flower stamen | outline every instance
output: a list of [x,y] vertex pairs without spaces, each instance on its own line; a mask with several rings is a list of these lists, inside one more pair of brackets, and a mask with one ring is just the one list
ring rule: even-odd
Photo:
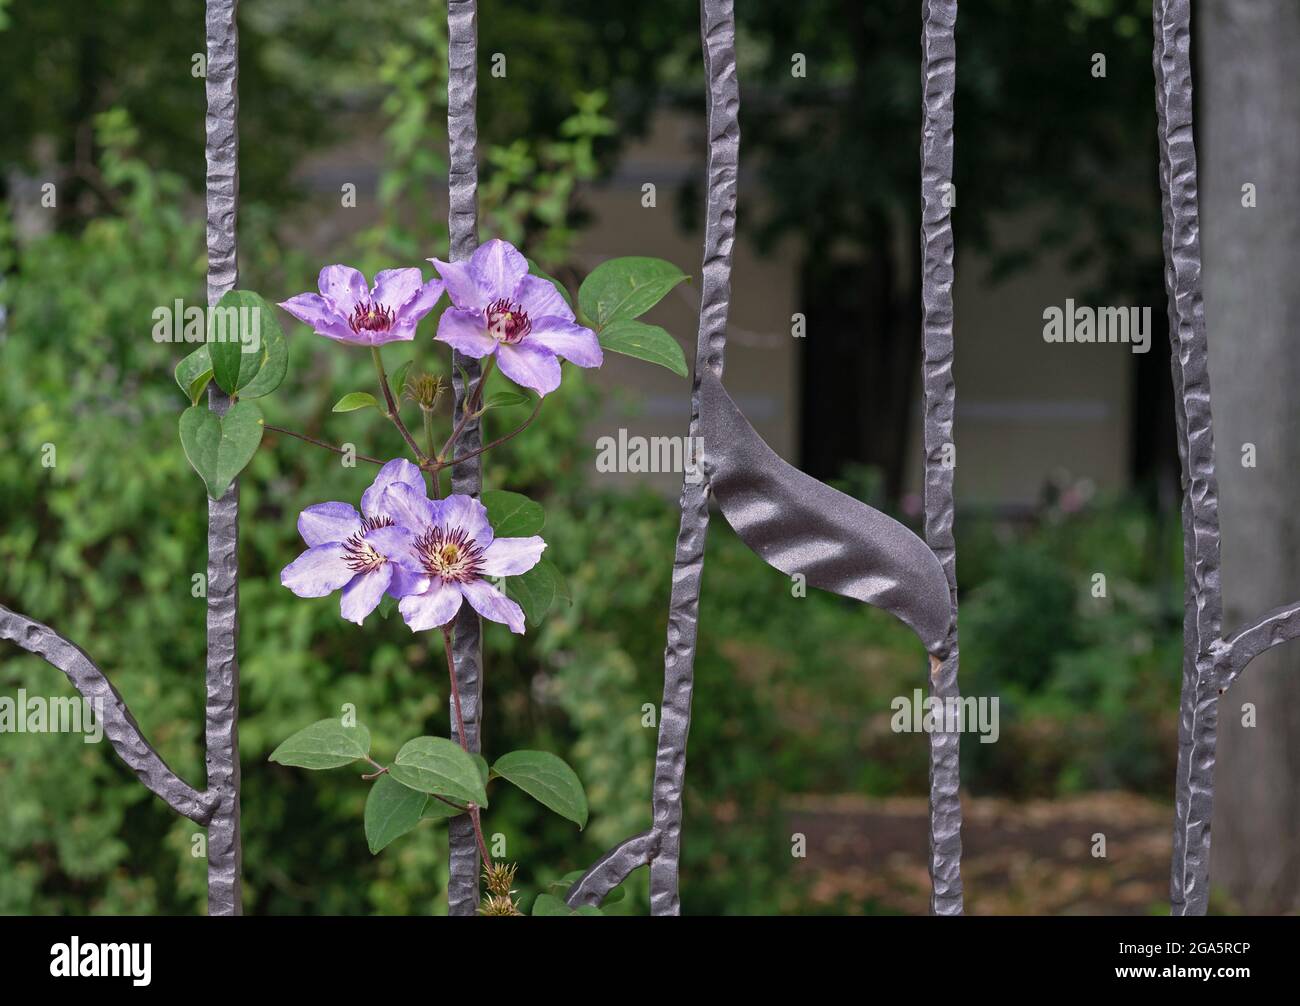
[[502,298],[491,303],[487,309],[488,329],[490,334],[500,342],[512,345],[519,343],[531,331],[531,320],[521,304]]
[[393,519],[384,514],[374,517],[361,517],[362,530],[349,537],[344,543],[344,551],[345,561],[349,568],[360,573],[369,573],[377,569],[387,561],[385,557],[377,552],[365,539],[365,534],[375,529],[394,525]]
[[446,529],[434,526],[420,535],[414,542],[415,551],[424,569],[429,575],[461,583],[469,582],[478,578],[481,574],[483,551],[462,528]]
[[394,320],[394,313],[391,309],[384,305],[371,302],[357,304],[348,320],[348,324],[354,333],[369,332],[386,332],[392,327]]

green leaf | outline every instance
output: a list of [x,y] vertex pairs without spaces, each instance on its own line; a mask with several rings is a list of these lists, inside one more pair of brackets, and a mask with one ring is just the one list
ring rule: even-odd
[[550,282],[560,294],[571,309],[573,305],[571,297],[566,287],[553,277],[545,272],[535,261],[530,258],[528,260],[530,274]]
[[566,578],[552,561],[543,556],[539,561],[539,565],[544,565],[550,574],[554,583],[555,599],[563,599],[570,607],[573,602],[572,594]]
[[683,350],[674,338],[662,327],[622,318],[612,322],[599,331],[599,340],[603,349],[650,362],[660,365],[683,377],[687,377],[688,371]]
[[485,412],[494,408],[506,408],[528,403],[531,399],[526,395],[510,392],[498,392],[488,397],[480,411]]
[[600,330],[613,321],[637,318],[658,303],[670,290],[689,277],[673,264],[661,259],[644,257],[622,257],[603,262],[587,276],[579,290],[579,306],[588,319]]
[[381,618],[387,619],[397,607],[398,603],[397,599],[386,593],[381,599],[377,609]]
[[572,911],[564,901],[560,898],[548,893],[539,893],[534,901],[531,912],[532,916],[572,916]]
[[368,407],[372,407],[382,412],[383,410],[374,396],[366,392],[352,392],[343,396],[332,408],[332,412],[337,413],[351,412]]
[[[400,399],[405,385],[405,381],[408,373],[413,364],[414,359],[408,359],[398,367],[391,376],[390,381],[390,388],[396,398]],[[343,411],[336,408],[335,411]]]
[[286,338],[277,316],[267,303],[255,294],[251,294],[259,304],[260,318],[261,364],[252,380],[239,387],[238,394],[241,399],[259,398],[269,394],[279,387],[287,373],[288,361],[288,346]]
[[202,345],[179,362],[174,371],[175,380],[182,391],[189,399],[192,405],[198,404],[203,392],[213,375],[211,359],[206,345]]
[[364,828],[370,852],[376,854],[397,838],[415,828],[421,820],[425,806],[431,799],[428,795],[409,788],[385,774],[376,779],[367,798],[364,814]]
[[491,767],[495,773],[518,787],[548,808],[584,828],[588,818],[588,806],[584,789],[576,774],[562,759],[548,752],[521,750],[503,756]]
[[264,430],[262,413],[256,403],[241,401],[232,405],[224,416],[219,416],[204,406],[192,406],[181,415],[179,422],[180,439],[187,458],[194,469],[204,480],[210,497],[215,500],[224,497],[233,481],[253,457],[261,441]]
[[317,770],[340,767],[368,756],[370,745],[370,736],[367,728],[359,723],[351,727],[345,727],[338,718],[329,718],[314,723],[292,735],[276,748],[268,760],[285,765]]
[[[423,812],[423,819],[444,820],[465,813],[462,808],[452,806],[435,798],[430,798]],[[472,752],[470,756],[473,760],[485,787],[489,779],[490,771],[487,761],[479,754]]]
[[504,582],[506,594],[520,605],[528,622],[536,626],[553,606],[556,594],[556,582],[552,567],[540,562],[527,571],[507,578]]
[[[283,378],[287,363],[287,351],[282,330],[272,308],[261,296],[251,291],[230,290],[208,312],[207,347],[211,358],[216,382],[228,394],[244,393],[244,397],[258,397],[274,390]],[[264,368],[269,370],[264,379],[260,373]]]
[[424,736],[408,741],[399,751],[389,772],[398,782],[413,789],[467,803],[472,802],[481,807],[487,806],[485,783],[473,758],[454,742],[446,738]]
[[518,493],[500,490],[491,490],[481,493],[481,500],[487,509],[489,522],[496,537],[523,537],[539,534],[545,523],[545,512],[539,504]]
[[462,808],[454,807],[430,795],[422,814],[422,819],[438,821],[445,820],[458,816],[466,812]]

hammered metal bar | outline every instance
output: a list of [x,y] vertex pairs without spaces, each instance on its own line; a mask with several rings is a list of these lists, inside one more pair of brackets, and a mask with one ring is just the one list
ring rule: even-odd
[[[680,497],[681,519],[674,560],[665,659],[665,673],[653,791],[654,829],[659,838],[659,850],[650,863],[652,915],[680,914],[678,879],[686,748],[690,719],[701,578],[708,521],[708,488],[703,479],[694,483],[687,477]],[[731,260],[735,234],[739,145],[739,92],[736,63],[733,0],[701,0],[701,34],[707,85],[708,181],[700,312],[689,436],[699,436],[701,380],[705,370],[720,378],[722,373],[730,295]]]
[[0,605],[0,639],[7,639],[62,671],[81,695],[92,704],[106,736],[123,761],[133,770],[143,784],[177,812],[201,825],[208,822],[215,806],[207,794],[201,794],[174,773],[145,738],[121,696],[103,673],[83,650],[45,625]]
[[[948,585],[950,612],[940,661],[931,663],[930,694],[941,701],[959,698],[958,667],[956,553],[954,534],[954,468],[944,457],[952,448],[955,398],[953,317],[953,239],[950,198],[953,164],[957,0],[925,0],[923,7],[923,90],[921,142],[923,386],[925,473],[925,540],[942,565]],[[961,872],[961,808],[959,790],[960,733],[937,730],[930,733],[930,835],[931,911],[938,915],[960,915],[963,911]]]
[[[237,478],[222,500],[209,500],[207,595],[206,740],[207,792],[216,805],[208,826],[208,915],[242,915],[240,813],[238,618],[238,532],[239,486]],[[238,0],[207,0],[206,148],[207,296],[209,306],[215,306],[223,295],[237,285],[237,220],[239,189],[238,154]],[[209,408],[223,415],[230,405],[228,397],[213,383],[209,389]]]
[[[450,256],[454,262],[469,258],[478,247],[477,214],[477,131],[476,118],[477,0],[448,0],[448,65],[449,205]],[[464,604],[456,618],[452,646],[464,721],[466,746],[473,752],[481,751],[482,664],[481,621],[470,605]],[[478,908],[480,857],[472,824],[465,814],[449,821],[449,913],[458,916],[473,915]],[[453,351],[452,381],[456,416],[478,385],[481,371],[478,360]],[[478,496],[482,488],[481,457],[452,466],[452,492]],[[458,454],[472,453],[481,447],[481,431],[478,419],[467,422],[456,447]],[[452,710],[452,736],[459,740]],[[461,377],[462,367],[468,380]]]

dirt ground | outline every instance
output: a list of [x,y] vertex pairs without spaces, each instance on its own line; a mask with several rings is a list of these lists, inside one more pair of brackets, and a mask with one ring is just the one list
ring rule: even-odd
[[[1171,846],[1172,809],[1165,804],[1127,793],[1094,793],[1059,799],[1016,802],[993,798],[964,798],[962,875],[967,913],[981,915],[1030,914],[1035,915],[1083,914],[1134,915],[1167,913]],[[925,798],[872,799],[850,796],[801,798],[790,806],[791,832],[805,834],[807,856],[797,864],[812,904],[827,911],[916,914],[928,912],[928,812]],[[1101,848],[1098,836],[1104,836],[1104,857],[1093,853]]]

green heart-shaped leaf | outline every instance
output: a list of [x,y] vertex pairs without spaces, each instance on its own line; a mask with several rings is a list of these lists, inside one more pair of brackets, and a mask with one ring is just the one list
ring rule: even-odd
[[281,384],[287,367],[287,347],[281,326],[270,305],[259,295],[251,291],[231,290],[226,293],[216,305],[208,310],[207,348],[211,358],[216,382],[228,394],[251,398],[268,394]]
[[562,759],[548,752],[521,750],[504,755],[493,764],[492,772],[507,780],[559,815],[578,824],[580,828],[584,828],[588,818],[588,807],[585,791],[577,775]]
[[689,278],[678,267],[662,259],[643,257],[623,257],[606,261],[594,269],[583,282],[579,292],[579,306],[584,315],[599,329],[616,320],[636,318],[655,305],[674,287]]
[[192,406],[181,415],[179,425],[181,443],[190,464],[203,479],[211,499],[220,499],[225,495],[233,481],[253,457],[260,443],[264,430],[262,413],[256,403],[241,401],[231,406],[224,416],[219,416],[204,406]]
[[174,371],[175,379],[182,392],[186,394],[192,405],[197,405],[205,388],[213,375],[212,362],[206,345],[202,345],[179,362]]
[[485,783],[478,766],[472,757],[453,741],[445,738],[425,736],[408,741],[399,751],[388,773],[400,783],[421,792],[442,796],[465,803],[472,802],[482,807],[487,807]]
[[552,567],[544,561],[540,561],[527,572],[509,577],[504,582],[506,594],[517,602],[524,611],[527,621],[533,625],[537,625],[552,607],[557,593],[555,576]]
[[620,319],[611,322],[599,331],[599,340],[603,349],[650,362],[660,365],[683,377],[687,376],[688,372],[683,349],[664,328],[629,319]]
[[518,493],[500,490],[490,490],[482,493],[480,498],[487,510],[489,522],[496,537],[525,537],[540,533],[545,523],[545,514],[541,505]]
[[370,745],[369,730],[361,723],[346,728],[337,718],[329,718],[314,723],[292,735],[276,748],[268,760],[286,765],[316,770],[337,768],[368,756]]
[[431,801],[428,795],[405,786],[385,774],[376,779],[367,798],[364,813],[364,828],[370,852],[376,854],[397,838],[415,828],[419,824],[426,804]]

